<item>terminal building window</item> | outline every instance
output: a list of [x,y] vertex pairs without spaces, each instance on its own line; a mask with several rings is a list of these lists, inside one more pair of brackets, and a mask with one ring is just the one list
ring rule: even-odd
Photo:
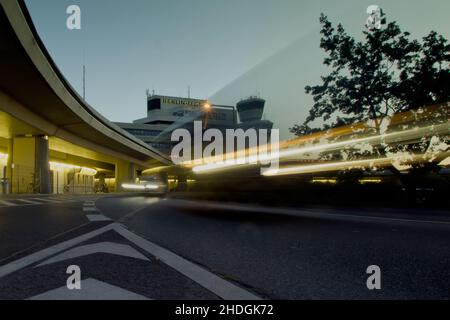
[[161,131],[156,130],[140,129],[124,129],[128,132],[133,135],[138,136],[157,136],[159,135]]
[[148,143],[148,145],[156,149],[163,150],[167,150],[171,149],[172,145],[173,144],[167,143]]
[[167,121],[158,120],[154,121],[147,122],[144,124],[160,125],[171,125],[175,122],[173,121]]
[[147,101],[148,111],[157,110],[161,110],[161,99],[152,99]]

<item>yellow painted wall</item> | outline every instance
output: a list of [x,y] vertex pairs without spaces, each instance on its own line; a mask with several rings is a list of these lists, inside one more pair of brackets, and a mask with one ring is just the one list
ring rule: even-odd
[[0,158],[0,179],[6,178],[4,176],[4,170],[7,164],[7,159],[4,159]]
[[12,159],[11,157],[12,165],[12,193],[33,193],[34,174],[35,164],[35,138],[13,138]]
[[4,158],[4,155],[8,155],[8,140],[6,139],[0,138],[0,179],[6,178],[4,176],[4,169],[7,165],[7,158]]
[[91,194],[95,192],[94,187],[94,176],[91,176],[78,173],[75,173],[73,169],[67,169],[60,168],[52,170],[53,176],[53,188],[52,190],[54,194]]
[[116,179],[114,178],[109,178],[105,179],[105,182],[108,188],[109,192],[116,192]]
[[[34,189],[35,178],[36,152],[36,138],[32,137],[17,137],[12,139],[8,139],[0,138],[0,153],[9,154],[8,160],[0,159],[0,179],[3,178],[3,167],[7,168],[7,177],[10,181],[11,189],[11,193],[32,193]],[[76,174],[72,182],[69,186],[68,176],[66,170],[53,170],[51,182],[53,193],[63,193],[67,192],[67,187],[70,187],[70,193],[93,193],[95,190],[95,184],[94,177],[84,176]],[[136,171],[137,166],[129,162],[108,157],[101,154],[97,154],[95,160],[107,160],[115,165],[115,178],[109,179],[107,184],[110,192],[117,192],[124,191],[120,186],[124,183],[134,183],[137,177]],[[89,165],[92,163],[78,163],[78,158],[71,159],[71,155],[66,153],[64,161],[73,160],[74,164],[79,165]],[[96,151],[90,151],[93,155]],[[57,161],[63,161],[58,158]]]
[[53,193],[56,194],[63,194],[64,192],[64,187],[67,183],[67,175],[64,169],[61,168],[56,170],[52,170],[53,176]]

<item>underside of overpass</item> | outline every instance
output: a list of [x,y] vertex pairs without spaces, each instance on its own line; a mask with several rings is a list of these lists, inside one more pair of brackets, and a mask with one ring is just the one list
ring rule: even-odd
[[53,193],[57,194],[70,193],[119,192],[121,183],[135,180],[139,171],[143,169],[143,166],[135,165],[116,157],[76,145],[55,136],[48,136],[43,132],[34,128],[4,112],[0,111],[0,179],[7,179],[10,193]]
[[79,96],[62,75],[46,50],[36,31],[23,1],[0,0],[0,177],[2,181],[2,192],[23,193],[90,193],[96,191],[122,191],[121,183],[134,182],[139,171],[171,163],[169,159],[147,145],[116,126],[100,115]]

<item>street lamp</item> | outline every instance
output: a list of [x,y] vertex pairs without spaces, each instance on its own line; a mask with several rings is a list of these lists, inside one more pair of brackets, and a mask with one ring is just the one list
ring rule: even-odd
[[212,108],[212,106],[207,100],[203,106],[204,116],[204,129],[205,131],[207,127],[208,115]]
[[204,103],[203,107],[206,113],[207,112],[212,108],[212,107],[210,103],[209,102],[205,102],[205,105]]

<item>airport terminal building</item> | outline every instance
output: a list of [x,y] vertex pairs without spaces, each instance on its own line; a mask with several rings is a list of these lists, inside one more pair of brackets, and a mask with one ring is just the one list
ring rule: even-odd
[[175,129],[182,128],[193,130],[193,125],[194,121],[202,121],[205,125],[205,129],[214,128],[225,132],[226,129],[234,129],[241,128],[245,130],[250,128],[261,129],[272,129],[273,125],[272,121],[262,120],[263,116],[265,104],[265,100],[256,97],[252,97],[238,102],[236,106],[214,105],[209,102],[205,99],[196,99],[157,95],[152,94],[147,96],[147,117],[133,121],[133,123],[115,123],[120,127],[145,142],[152,147],[166,154],[170,154],[173,144],[171,141],[171,134]]

